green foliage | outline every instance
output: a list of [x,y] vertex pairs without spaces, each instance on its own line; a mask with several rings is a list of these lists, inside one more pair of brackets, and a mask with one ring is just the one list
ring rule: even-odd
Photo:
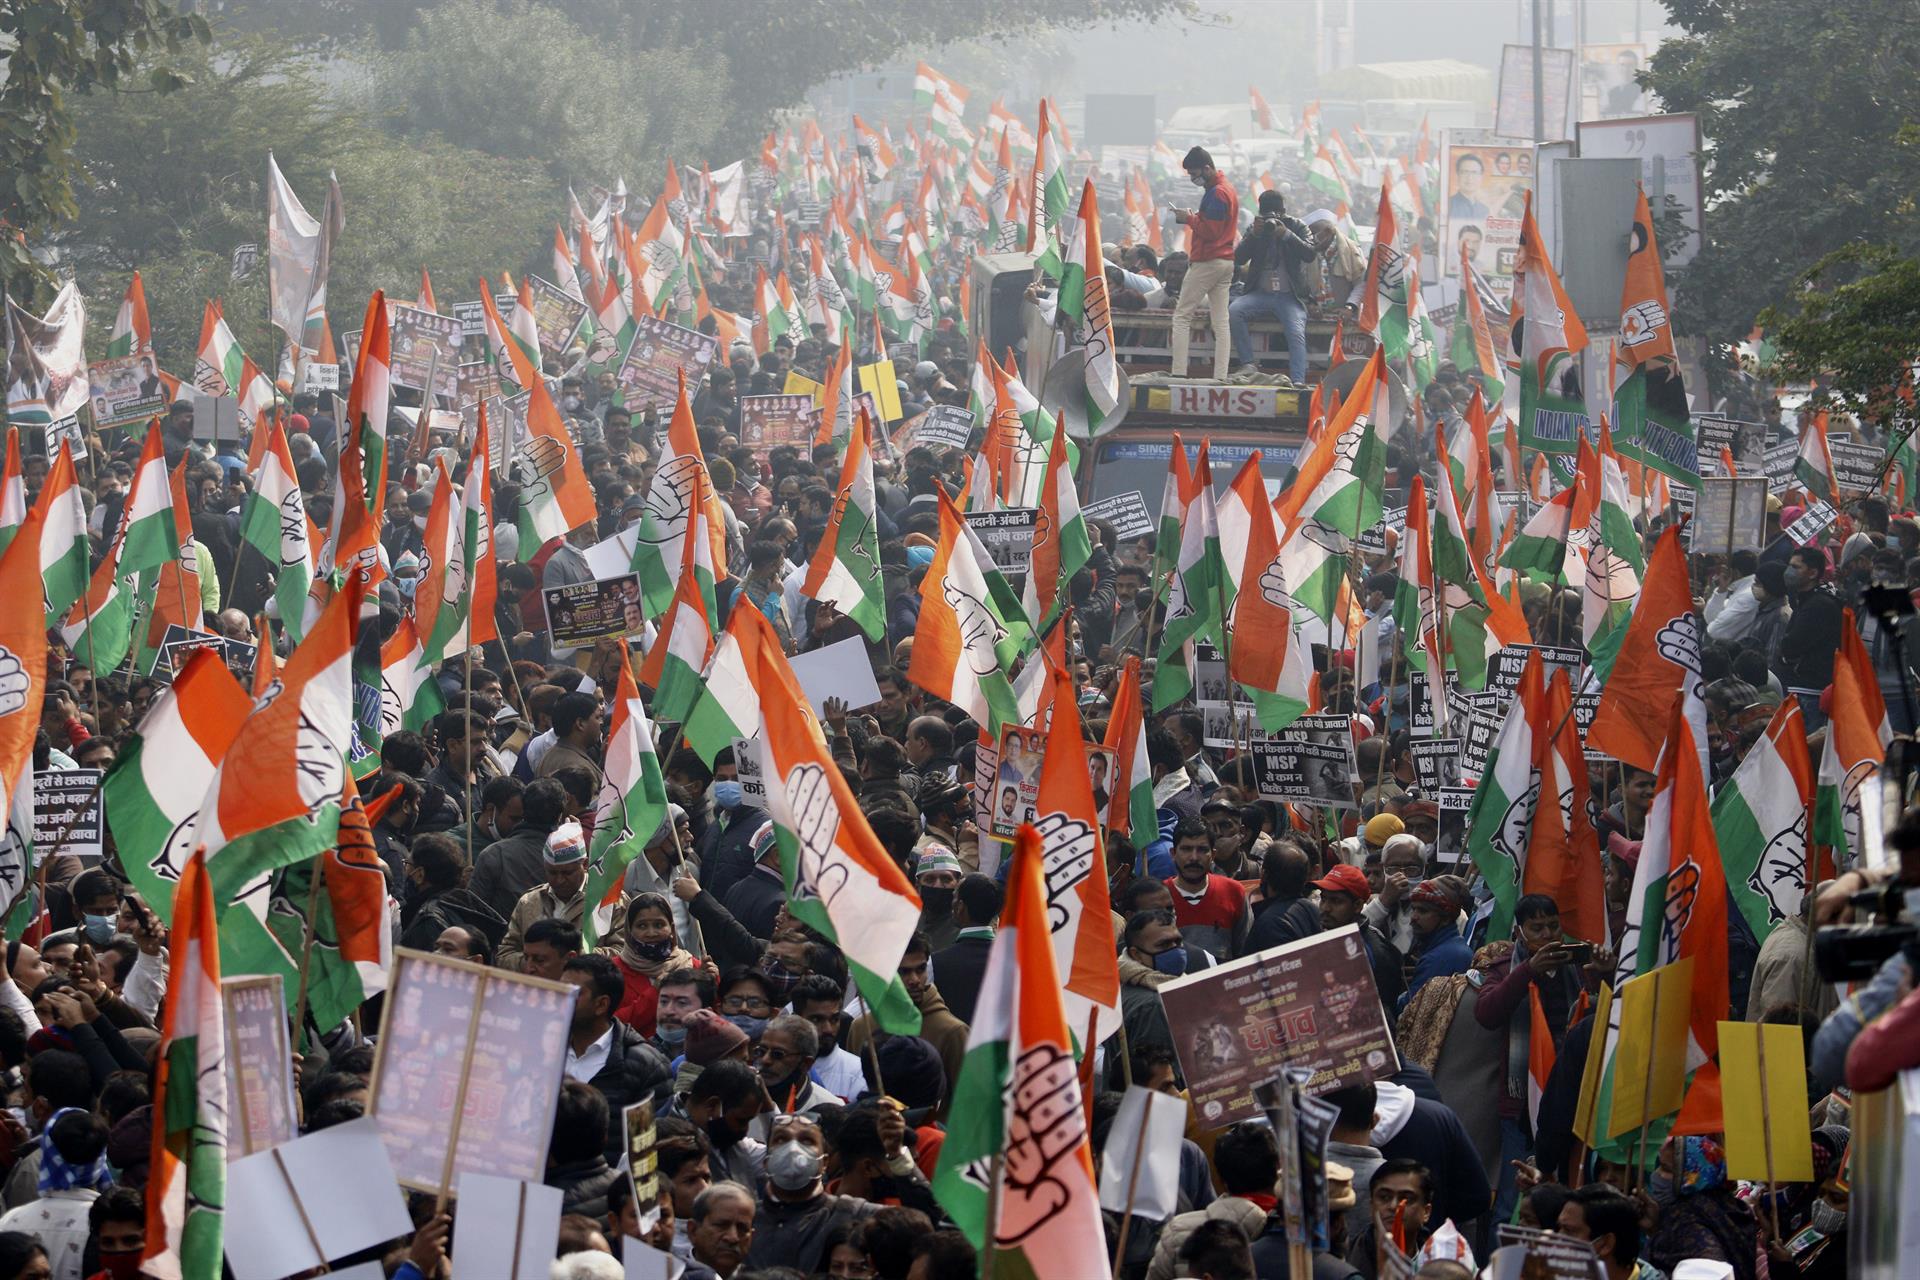
[[1920,262],[1885,245],[1859,245],[1835,252],[1808,272],[1795,309],[1775,308],[1762,314],[1762,322],[1781,350],[1782,373],[1789,379],[1819,384],[1830,404],[1853,411],[1883,427],[1891,424],[1895,403],[1891,392],[1920,356]]
[[1724,342],[1745,338],[1762,309],[1792,297],[1805,266],[1853,243],[1885,243],[1908,255],[1920,252],[1920,82],[1908,33],[1914,16],[1911,0],[1737,0],[1667,0],[1670,17],[1686,34],[1661,45],[1645,80],[1672,112],[1696,112],[1712,149],[1703,157],[1707,240],[1695,262],[1676,277],[1678,327]]
[[173,65],[189,87],[164,97],[97,94],[78,111],[78,152],[86,157],[80,218],[58,239],[89,300],[92,342],[101,346],[132,270],[142,270],[161,364],[180,375],[191,370],[204,300],[219,297],[237,339],[262,367],[271,367],[280,340],[267,329],[265,263],[244,283],[229,280],[233,246],[266,239],[266,155],[272,151],[310,212],[319,215],[330,170],[338,172],[347,226],[334,255],[329,295],[336,330],[356,329],[365,300],[376,287],[412,299],[423,264],[437,277],[436,290],[445,301],[477,296],[476,272],[510,269],[517,274],[538,261],[556,215],[556,188],[539,163],[499,158],[434,139],[399,140],[330,95],[313,60],[261,37],[233,37],[213,48],[185,52]]
[[177,75],[163,64],[143,63],[143,55],[158,49],[173,51],[209,36],[204,18],[182,15],[158,0],[0,0],[0,46],[5,48],[6,70],[0,81],[0,205],[0,278],[17,297],[29,299],[46,274],[31,252],[35,241],[75,214],[73,107],[95,88],[130,89],[142,64],[147,71],[146,92],[155,95],[180,87]]
[[422,12],[403,49],[376,60],[378,101],[394,105],[398,121],[409,134],[435,134],[453,144],[504,158],[541,163],[556,182],[583,187],[625,175],[645,192],[656,186],[664,154],[703,155],[726,119],[728,78],[725,63],[689,59],[679,49],[623,50],[579,29],[560,10],[522,0],[503,5],[487,0],[448,0]]

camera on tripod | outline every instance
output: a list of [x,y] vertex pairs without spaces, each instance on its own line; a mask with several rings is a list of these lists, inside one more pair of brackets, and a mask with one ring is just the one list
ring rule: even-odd
[[1813,948],[1816,968],[1822,980],[1837,983],[1869,980],[1887,959],[1900,950],[1920,944],[1920,891],[1893,882],[1849,896],[1848,903],[1857,912],[1867,912],[1878,918],[1872,923],[1826,926],[1816,931]]

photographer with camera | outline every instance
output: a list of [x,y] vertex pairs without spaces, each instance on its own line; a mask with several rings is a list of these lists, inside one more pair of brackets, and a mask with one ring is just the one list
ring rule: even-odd
[[1258,216],[1235,250],[1235,268],[1243,273],[1244,290],[1229,306],[1234,356],[1240,365],[1233,376],[1240,378],[1260,372],[1252,360],[1249,319],[1268,317],[1284,324],[1289,354],[1290,382],[1296,386],[1305,383],[1307,368],[1306,339],[1307,302],[1313,295],[1307,281],[1306,267],[1315,260],[1316,250],[1305,224],[1285,215],[1283,197],[1279,191],[1264,191],[1258,198]]
[[[1816,923],[1824,925],[1815,939],[1815,955],[1824,981],[1840,981],[1861,977],[1863,966],[1881,959],[1869,982],[1853,993],[1823,1022],[1813,1041],[1811,1071],[1815,1084],[1825,1090],[1843,1082],[1851,1087],[1870,1090],[1888,1085],[1901,1070],[1920,1063],[1920,1000],[1914,998],[1915,975],[1920,972],[1920,929],[1909,917],[1911,891],[1920,890],[1920,810],[1911,810],[1885,836],[1886,845],[1898,858],[1898,868],[1878,871],[1859,869],[1844,872],[1821,893],[1814,910]],[[1884,923],[1844,926],[1856,908],[1872,910]]]

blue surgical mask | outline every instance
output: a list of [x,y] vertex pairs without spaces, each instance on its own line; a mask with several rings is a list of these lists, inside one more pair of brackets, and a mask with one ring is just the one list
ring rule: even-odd
[[1171,976],[1180,976],[1186,972],[1188,964],[1188,955],[1184,946],[1175,946],[1156,954],[1153,959],[1153,966],[1157,972]]
[[678,1025],[669,1025],[661,1022],[656,1025],[656,1033],[661,1042],[670,1048],[677,1050],[683,1044],[687,1034],[686,1027]]
[[757,1043],[767,1027],[768,1019],[744,1014],[728,1014],[725,1018],[746,1035],[751,1042]]
[[84,929],[87,939],[96,946],[103,946],[111,942],[116,931],[115,917],[106,915],[84,914]]
[[720,810],[731,811],[741,806],[744,799],[744,790],[742,784],[735,780],[725,780],[712,783],[712,796],[715,804]]

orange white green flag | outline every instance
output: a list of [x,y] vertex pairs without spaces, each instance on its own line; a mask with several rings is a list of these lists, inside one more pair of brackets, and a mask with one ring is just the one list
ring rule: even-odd
[[871,640],[880,641],[885,633],[884,586],[880,569],[876,495],[871,452],[872,422],[863,407],[858,414],[858,425],[851,434],[827,524],[800,590],[804,596],[834,607],[840,613],[852,619]]
[[1818,768],[1814,838],[1848,859],[1848,865],[1878,869],[1888,864],[1880,817],[1886,752],[1893,736],[1873,664],[1849,608],[1843,611],[1839,650],[1834,659],[1832,690],[1833,715]]
[[668,798],[655,749],[654,732],[633,677],[631,660],[623,641],[606,750],[604,779],[595,803],[585,892],[588,909],[582,916],[582,930],[588,947],[612,931],[615,912],[621,900],[625,869],[653,837],[668,812]]
[[156,1280],[218,1280],[222,1273],[228,1125],[226,1043],[214,894],[201,854],[196,852],[187,862],[176,894],[166,1006],[152,1100],[152,1146],[146,1199],[147,1221],[140,1271]]
[[796,679],[767,623],[755,610],[745,610],[770,634],[751,647],[749,675],[760,696],[765,720],[757,746],[764,780],[766,813],[774,825],[789,912],[842,950],[856,987],[882,1031],[912,1035],[920,1030],[921,1014],[898,974],[899,962],[917,926],[922,904],[905,874],[881,846],[832,755]]
[[1020,643],[1002,615],[991,590],[975,544],[950,497],[939,494],[940,537],[920,589],[920,613],[908,676],[914,684],[968,712],[980,725],[995,727],[1020,722],[1017,700],[1006,674]]
[[978,1249],[993,1249],[997,1270],[1038,1280],[1102,1280],[1110,1274],[1089,1142],[1087,1112],[1074,1056],[1074,1042],[1063,1005],[1062,981],[1049,938],[1045,840],[1032,826],[1023,826],[1015,838],[1002,921],[992,944],[932,1186],[939,1203]]

